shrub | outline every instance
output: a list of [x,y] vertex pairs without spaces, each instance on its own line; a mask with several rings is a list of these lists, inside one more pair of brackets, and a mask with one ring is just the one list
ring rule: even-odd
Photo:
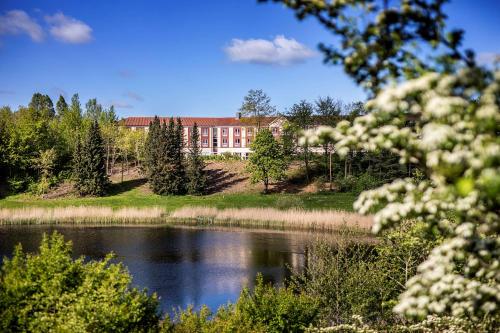
[[319,320],[323,326],[328,325],[355,324],[352,318],[357,315],[362,317],[370,323],[376,326],[392,325],[400,323],[403,319],[393,313],[392,309],[397,302],[399,294],[405,289],[405,283],[416,274],[418,265],[422,263],[428,255],[431,250],[441,240],[428,231],[422,223],[407,222],[399,228],[382,235],[375,244],[358,243],[354,241],[352,231],[345,229],[341,230],[339,241],[333,245],[323,241],[312,244],[308,249],[307,267],[303,273],[294,275],[293,281],[297,289],[313,297],[317,298],[320,303],[320,310]]
[[39,250],[39,254],[27,254],[23,252],[21,245],[16,246],[12,259],[5,259],[0,274],[0,331],[5,332],[46,332],[50,331],[65,332],[145,332],[155,329],[158,325],[157,300],[156,295],[148,296],[146,292],[130,288],[131,277],[122,265],[110,263],[112,256],[108,255],[104,260],[85,263],[83,258],[72,260],[71,242],[66,243],[60,234],[55,233],[51,236],[44,235]]
[[384,182],[367,172],[357,176],[353,176],[351,175],[346,177],[340,176],[335,179],[335,184],[337,191],[342,192],[351,192],[357,194],[359,194],[364,191],[377,187]]

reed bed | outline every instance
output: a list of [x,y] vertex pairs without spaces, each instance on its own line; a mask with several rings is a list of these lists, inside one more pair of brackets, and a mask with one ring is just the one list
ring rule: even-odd
[[0,209],[0,224],[6,225],[25,224],[54,224],[63,223],[86,224],[90,223],[95,224],[109,224],[113,223],[130,224],[160,222],[165,220],[166,214],[165,209],[157,207],[145,208],[127,208],[113,209],[109,207],[83,206],[73,206],[69,207],[41,208],[36,207],[9,209]]
[[170,217],[175,220],[180,220],[187,224],[202,224],[225,225],[243,227],[260,227],[305,230],[328,231],[334,231],[344,227],[366,230],[370,229],[373,221],[371,216],[365,216],[350,212],[331,210],[306,210],[298,209],[280,210],[272,208],[241,208],[219,209],[211,207],[184,207],[173,212]]
[[109,207],[91,206],[71,206],[67,207],[44,208],[34,207],[24,208],[0,209],[0,225],[43,224],[78,224],[107,225],[162,224],[198,226],[224,226],[246,228],[261,228],[291,230],[336,231],[343,227],[362,230],[369,230],[372,225],[372,217],[344,211],[332,210],[306,210],[294,208],[286,210],[282,210],[271,208],[239,208],[219,209],[211,207],[183,207],[169,214],[166,209],[160,207],[138,208],[124,208],[114,209]]

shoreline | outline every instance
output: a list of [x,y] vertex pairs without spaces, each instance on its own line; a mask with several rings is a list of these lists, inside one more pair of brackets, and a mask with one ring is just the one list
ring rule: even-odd
[[38,207],[16,208],[0,208],[0,226],[32,225],[77,226],[149,226],[153,227],[170,226],[178,226],[210,228],[216,227],[292,231],[333,232],[346,228],[363,233],[369,233],[372,222],[372,216],[364,216],[350,212],[335,210],[310,210],[292,209],[282,210],[271,208],[243,208],[221,209],[200,206],[184,207],[170,212],[163,208],[158,207],[142,208],[131,207],[114,209],[110,207],[74,206],[65,207],[43,208]]

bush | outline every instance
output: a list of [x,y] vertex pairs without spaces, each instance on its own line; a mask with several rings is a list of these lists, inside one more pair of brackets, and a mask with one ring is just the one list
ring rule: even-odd
[[238,161],[242,160],[241,156],[227,152],[225,152],[220,154],[214,155],[204,155],[202,156],[204,160],[213,161]]
[[47,332],[51,331],[66,332],[147,332],[157,328],[159,318],[157,312],[158,303],[155,295],[148,296],[146,292],[130,288],[131,277],[122,265],[110,263],[112,256],[108,255],[104,260],[85,263],[83,257],[76,260],[71,259],[71,242],[65,243],[62,235],[55,233],[51,236],[44,235],[39,250],[39,254],[31,255],[23,252],[21,245],[16,246],[12,259],[5,259],[0,274],[0,332]]
[[336,177],[335,182],[335,186],[338,192],[350,192],[358,194],[366,190],[372,189],[380,185],[384,182],[369,173],[364,173],[358,176]]
[[353,324],[353,316],[361,316],[371,324],[379,327],[401,323],[403,319],[393,313],[393,307],[397,302],[399,295],[405,288],[406,282],[416,274],[418,265],[424,261],[431,250],[440,240],[421,223],[408,222],[399,228],[382,235],[375,244],[360,243],[355,241],[353,232],[347,229],[341,230],[338,240],[335,244],[320,241],[311,245],[308,250],[308,265],[303,273],[295,275],[293,279],[295,285],[298,290],[319,300],[321,310],[318,318],[322,326],[349,324]]

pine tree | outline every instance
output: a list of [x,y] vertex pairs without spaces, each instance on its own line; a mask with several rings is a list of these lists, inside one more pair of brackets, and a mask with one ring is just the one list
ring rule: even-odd
[[82,165],[83,167],[82,158],[82,145],[81,138],[78,136],[76,139],[75,150],[74,148],[72,165],[73,169],[73,177],[75,181],[75,187],[79,192],[79,189],[83,187],[83,170]]
[[165,155],[166,159],[163,167],[167,177],[165,190],[163,194],[170,194],[175,195],[184,194],[186,191],[186,180],[183,157],[183,128],[180,119],[177,120],[177,124],[175,124],[174,119],[170,118],[168,126],[164,132],[165,138]]
[[56,113],[59,117],[64,115],[68,110],[68,105],[65,100],[65,99],[61,94],[56,104]]
[[198,127],[195,122],[190,136],[191,146],[189,152],[187,164],[187,177],[188,181],[187,188],[189,194],[198,195],[203,194],[205,191],[207,180],[205,169],[205,164],[201,156],[201,149],[199,143],[199,134]]
[[145,165],[147,177],[152,191],[157,194],[161,194],[165,186],[164,181],[165,183],[164,177],[162,177],[161,167],[164,163],[164,151],[163,147],[164,143],[164,138],[162,126],[159,119],[156,115],[154,119],[150,124],[147,138],[145,146]]
[[100,196],[104,195],[109,184],[109,180],[106,173],[105,162],[105,157],[103,141],[97,121],[95,120],[89,128],[83,143],[80,150],[80,154],[78,154],[75,162],[77,174],[76,175],[77,180],[75,185],[78,191],[81,195],[89,195]]

